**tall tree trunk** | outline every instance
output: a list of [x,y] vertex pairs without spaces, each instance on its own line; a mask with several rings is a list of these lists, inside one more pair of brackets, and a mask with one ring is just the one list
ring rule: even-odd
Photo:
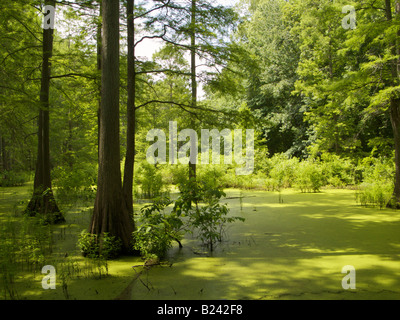
[[72,156],[73,150],[72,144],[73,134],[73,122],[71,116],[71,110],[69,109],[67,114],[66,116],[68,119],[68,134],[67,138],[64,142],[63,147],[63,158],[64,162],[68,165],[70,170],[73,170],[74,162],[74,157]]
[[400,99],[391,99],[390,114],[394,137],[395,153],[395,183],[394,190],[392,198],[392,202],[388,205],[391,207],[400,208]]
[[[395,208],[400,208],[400,99],[393,97],[390,100],[390,118],[392,126],[393,132],[395,151],[395,180],[394,191],[392,197],[392,201],[387,205]],[[392,78],[393,85],[398,85],[399,81],[399,74],[400,76],[399,67],[400,59],[394,59],[391,64],[391,68]],[[386,12],[386,17],[389,22],[393,19],[392,13],[391,1],[389,0],[385,0]],[[400,54],[400,48],[398,42],[392,44],[392,53],[394,56]],[[400,14],[400,5],[399,1],[395,1],[395,12],[396,16]],[[397,34],[397,38],[400,39],[400,29]]]
[[[195,110],[197,103],[197,90],[196,67],[196,33],[195,29],[196,25],[196,0],[192,0],[191,5],[191,43],[190,47],[191,59],[191,102],[193,110]],[[196,163],[189,162],[189,179],[196,179]],[[194,122],[192,118],[192,129],[194,129]]]
[[125,199],[130,213],[133,214],[133,196],[132,192],[133,186],[134,164],[135,158],[135,133],[136,127],[135,100],[136,88],[135,83],[136,79],[135,60],[135,51],[134,34],[135,30],[134,23],[134,0],[127,0],[127,28],[128,36],[127,43],[128,47],[127,58],[127,89],[128,93],[127,104],[127,130],[126,137],[127,145],[124,169],[123,190]]
[[[101,65],[102,55],[102,46],[101,42],[102,36],[102,21],[101,23],[102,15],[102,0],[99,0],[99,20],[97,26],[96,36],[97,56],[97,69],[98,73],[101,77],[101,69],[102,69]],[[102,78],[100,78],[98,86],[98,93],[99,91],[98,100],[98,108],[97,112],[98,128],[97,140],[98,154],[98,158],[99,156],[99,152],[100,130],[100,124],[101,102],[101,79]]]
[[120,161],[119,120],[119,1],[111,0],[103,0],[102,5],[103,28],[102,37],[102,84],[100,126],[99,157],[98,182],[94,209],[89,229],[91,234],[101,235],[105,232],[122,240],[124,253],[131,252],[131,240],[134,229],[133,218],[129,211],[123,195],[121,178]]
[[2,135],[1,140],[1,158],[2,168],[4,171],[8,171],[9,170],[8,161],[8,154],[6,145],[6,141]]
[[3,150],[4,140],[3,135],[2,137],[0,133],[0,136],[0,163],[0,170],[6,170],[4,169],[3,156]]
[[[33,216],[38,213],[43,215],[48,222],[55,223],[64,222],[65,220],[57,205],[52,191],[50,171],[49,128],[49,97],[50,87],[51,65],[50,60],[52,56],[53,46],[53,28],[43,29],[43,52],[42,71],[40,95],[40,106],[38,122],[38,150],[35,175],[34,184],[34,190],[32,198],[26,210],[29,215]],[[55,7],[55,0],[46,0],[45,4]]]

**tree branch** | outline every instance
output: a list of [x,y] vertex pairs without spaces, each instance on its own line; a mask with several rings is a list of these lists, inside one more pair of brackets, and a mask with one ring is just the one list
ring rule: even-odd
[[[96,80],[97,78],[97,77],[86,75],[85,74],[69,73],[70,74],[59,75],[51,76],[50,79],[59,78],[70,77],[74,78],[77,77],[81,77],[89,79]],[[27,79],[31,81],[37,81],[42,79],[40,78],[35,78],[33,79]]]
[[37,37],[36,36],[25,24],[13,15],[9,15],[13,18],[23,26],[35,39],[41,43],[42,43],[42,40]]
[[179,107],[188,112],[197,116],[196,113],[193,112],[186,109],[185,108],[195,109],[204,111],[208,112],[221,113],[226,114],[224,111],[220,110],[211,109],[203,107],[197,105],[195,106],[187,104],[179,103],[174,101],[156,100],[150,100],[136,107],[136,109],[138,109],[150,104],[155,103],[167,104],[171,104]]
[[137,71],[136,74],[140,74],[157,73],[172,73],[182,75],[190,76],[192,74],[188,72],[183,72],[178,70],[166,69],[161,69],[159,70],[155,70],[141,71]]
[[41,48],[41,46],[33,45],[34,46],[30,46],[18,49],[12,52],[7,54],[3,59],[0,64],[3,64],[8,57],[20,51],[26,50],[32,48]]
[[168,6],[170,2],[170,0],[166,0],[168,1],[162,5],[155,7],[139,15],[134,17],[134,19],[137,19],[145,16],[152,12],[157,10],[160,9],[161,9]]

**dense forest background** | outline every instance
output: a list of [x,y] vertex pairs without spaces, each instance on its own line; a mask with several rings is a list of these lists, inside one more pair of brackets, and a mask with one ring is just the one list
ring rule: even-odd
[[[62,212],[74,198],[84,198],[96,203],[90,229],[93,234],[112,230],[116,234],[130,234],[135,226],[122,230],[111,223],[106,228],[97,222],[109,214],[105,208],[113,202],[124,202],[124,216],[132,214],[133,199],[150,198],[162,194],[189,177],[211,182],[220,187],[258,188],[272,190],[296,186],[304,192],[315,192],[326,186],[338,188],[350,187],[356,189],[360,204],[398,207],[400,202],[400,124],[399,69],[400,5],[398,1],[262,0],[243,0],[230,7],[205,0],[120,1],[112,8],[97,1],[2,1],[0,13],[0,169],[2,186],[15,186],[34,180],[33,195],[27,209],[31,214],[57,215],[50,221],[62,221]],[[202,128],[255,129],[255,157],[253,174],[246,176],[235,176],[235,164],[192,165],[148,164],[145,152],[151,144],[145,137],[153,127],[168,132],[171,121],[177,121],[178,130],[190,127],[200,133]],[[54,29],[43,27],[45,4],[56,8]],[[138,49],[149,44],[156,39],[159,48],[152,57],[140,56]],[[118,163],[112,183],[106,173],[112,171],[101,161]],[[350,4],[356,11],[341,11]]]

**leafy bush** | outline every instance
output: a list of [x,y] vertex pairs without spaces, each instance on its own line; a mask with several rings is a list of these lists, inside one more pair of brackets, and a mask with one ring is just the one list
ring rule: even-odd
[[82,251],[83,256],[91,258],[96,258],[111,259],[115,258],[120,254],[122,246],[122,241],[118,238],[109,234],[110,233],[105,232],[99,237],[98,235],[89,233],[84,230],[81,233],[78,238],[78,248]]
[[279,190],[282,188],[287,188],[291,187],[294,183],[296,178],[296,173],[299,161],[296,157],[290,158],[284,154],[275,154],[270,160],[271,164],[269,174],[270,179],[267,181],[272,185],[275,190]]
[[68,202],[71,197],[87,199],[94,199],[96,193],[97,177],[97,168],[91,164],[81,163],[77,163],[73,169],[67,166],[65,167],[58,167],[53,170],[53,184],[55,188],[57,199],[64,199]]
[[214,247],[214,246],[217,241],[221,242],[223,233],[225,229],[226,224],[239,220],[244,221],[244,219],[240,217],[227,217],[229,210],[226,204],[221,205],[217,200],[212,202],[205,206],[201,206],[192,211],[189,217],[189,224],[198,230],[200,239],[201,239],[203,244],[209,247],[212,252]]
[[172,165],[170,166],[169,175],[169,182],[174,185],[178,185],[182,183],[187,179],[188,175],[188,166],[186,165],[179,164],[177,165]]
[[381,209],[387,205],[390,201],[392,197],[393,191],[393,184],[384,183],[380,182],[373,183],[362,183],[358,188],[356,194],[356,198],[359,203],[364,206],[379,206]]
[[21,186],[28,181],[29,181],[29,174],[28,174],[24,172],[6,171],[2,171],[0,174],[1,179],[0,180],[0,187],[10,187]]
[[[225,177],[226,173],[223,165],[208,165],[206,166],[198,166],[197,175],[197,179],[203,182],[208,188],[213,189],[222,188],[225,184],[226,186]],[[182,185],[182,180],[181,183]]]
[[138,228],[133,234],[133,249],[139,251],[143,257],[147,259],[156,257],[159,258],[163,258],[168,250],[172,245],[172,241],[177,241],[181,247],[182,246],[180,242],[182,235],[181,231],[183,226],[183,223],[181,214],[176,212],[172,212],[168,214],[164,212],[164,209],[173,202],[167,198],[161,198],[149,205],[144,206],[141,210],[140,226]]
[[362,181],[367,182],[374,182],[378,180],[380,181],[393,182],[395,174],[395,167],[393,159],[385,158],[376,158],[368,157],[364,158],[358,166],[358,168],[362,173]]
[[379,206],[380,208],[384,207],[391,201],[394,187],[394,183],[395,169],[393,161],[390,159],[364,158],[359,167],[362,171],[363,182],[358,187],[356,193],[356,199],[361,205],[368,206]]
[[168,189],[166,184],[163,180],[163,176],[161,170],[157,167],[151,164],[146,161],[142,161],[137,167],[135,171],[135,181],[140,187],[140,193],[137,189],[136,194],[137,197],[142,198],[151,199],[162,195],[168,193]]
[[322,173],[324,177],[324,185],[330,185],[334,187],[344,187],[351,184],[355,183],[355,167],[353,163],[347,158],[342,158],[337,155],[329,153],[325,153],[321,155],[321,167]]
[[296,183],[302,192],[318,192],[323,185],[323,175],[319,163],[316,161],[303,161],[299,163],[298,170],[296,176]]
[[106,259],[113,259],[119,256],[120,253],[122,248],[122,243],[121,239],[118,238],[109,234],[109,233],[104,232],[102,235],[100,243],[100,251],[102,256]]
[[147,259],[156,257],[163,258],[168,250],[172,245],[172,241],[177,241],[181,247],[181,240],[184,232],[189,232],[198,231],[199,237],[204,245],[207,245],[212,251],[217,241],[222,241],[222,237],[226,224],[238,220],[244,220],[243,218],[237,217],[228,217],[229,210],[226,204],[223,205],[218,202],[225,194],[210,170],[203,172],[204,180],[189,180],[183,181],[179,184],[180,194],[178,198],[174,203],[174,207],[170,213],[165,213],[166,207],[173,203],[169,198],[164,198],[158,199],[152,204],[144,206],[141,210],[140,224],[137,230],[133,234],[134,250],[140,251],[141,255]]
[[99,247],[97,237],[97,235],[89,233],[86,230],[82,231],[78,238],[78,247],[81,251],[84,257],[98,257],[99,255]]
[[229,210],[226,204],[219,204],[221,197],[226,196],[222,189],[209,184],[208,186],[207,181],[189,180],[185,184],[181,184],[180,187],[181,195],[175,202],[174,210],[173,211],[179,214],[183,213],[188,216],[188,230],[193,229],[197,230],[202,243],[207,246],[213,251],[214,246],[217,241],[222,242],[222,235],[225,229],[226,224],[237,220],[244,221],[244,219],[240,217],[228,217]]

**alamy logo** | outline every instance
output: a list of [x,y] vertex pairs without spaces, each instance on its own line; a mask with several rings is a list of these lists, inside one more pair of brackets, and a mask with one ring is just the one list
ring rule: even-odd
[[[243,143],[243,134],[242,129],[237,129],[233,130],[233,140],[232,137],[232,131],[228,129],[224,129],[220,131],[216,129],[201,129],[201,137],[200,141],[201,147],[200,164],[210,164],[210,138],[211,140],[211,151],[212,164],[220,164],[221,160],[221,137],[223,137],[223,154],[224,164],[232,164],[233,159],[237,165],[244,165],[240,168],[236,168],[236,175],[248,175],[252,173],[254,169],[254,129],[246,129],[246,153],[244,156],[242,151]],[[199,144],[197,131],[190,129],[183,129],[178,134],[177,124],[176,120],[169,122],[169,164],[190,164],[188,163],[197,164],[199,159],[198,150]],[[151,164],[167,164],[167,137],[163,130],[159,129],[153,129],[147,132],[146,141],[154,141],[157,136],[157,140],[147,149],[146,156],[147,161]],[[187,142],[180,146],[178,151],[178,142]],[[186,140],[189,136],[189,141]]]
[[46,290],[49,289],[56,289],[56,271],[54,266],[50,265],[47,265],[42,268],[42,274],[47,274],[43,277],[42,282],[42,288]]
[[43,11],[44,15],[43,25],[43,29],[54,29],[55,21],[55,7],[50,5],[47,5],[45,6]]
[[342,26],[345,30],[352,29],[352,30],[356,29],[356,12],[354,6],[350,5],[347,5],[342,8],[342,13],[348,13],[342,20]]
[[342,282],[342,288],[346,290],[351,289],[356,289],[356,271],[353,265],[347,265],[343,267],[341,273],[345,274],[347,275],[343,277]]

